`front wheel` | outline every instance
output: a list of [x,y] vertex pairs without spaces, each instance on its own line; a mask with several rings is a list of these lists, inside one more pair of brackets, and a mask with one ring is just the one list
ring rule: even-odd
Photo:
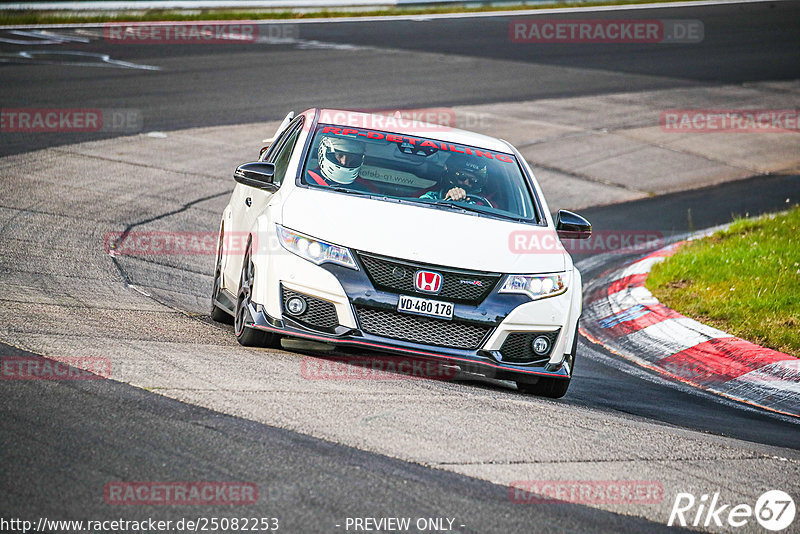
[[274,344],[276,339],[274,334],[245,326],[249,315],[249,308],[251,301],[254,276],[255,269],[252,260],[252,244],[248,244],[247,250],[244,256],[234,320],[234,332],[237,340],[241,345],[246,346],[266,347]]
[[566,365],[568,366],[570,377],[566,378],[557,378],[541,377],[535,384],[516,382],[518,390],[524,393],[551,398],[562,398],[567,392],[574,370],[575,358],[573,345],[573,355],[566,355]]

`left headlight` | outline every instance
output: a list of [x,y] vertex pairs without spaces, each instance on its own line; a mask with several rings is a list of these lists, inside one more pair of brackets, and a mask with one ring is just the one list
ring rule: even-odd
[[568,285],[568,277],[567,273],[556,273],[554,274],[532,275],[509,275],[500,289],[499,293],[519,293],[528,295],[532,300],[536,300],[554,296],[564,293],[567,289]]
[[333,263],[357,270],[358,267],[349,249],[344,247],[325,242],[300,233],[289,230],[279,225],[276,225],[279,240],[282,246],[287,250],[301,257],[318,265],[325,263]]

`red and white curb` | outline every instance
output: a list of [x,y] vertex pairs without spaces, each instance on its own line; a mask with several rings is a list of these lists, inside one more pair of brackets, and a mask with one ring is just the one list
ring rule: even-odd
[[580,331],[587,339],[637,364],[693,386],[742,402],[794,417],[800,417],[800,359],[756,345],[686,317],[660,303],[643,285],[653,265],[673,254],[685,241],[663,248],[617,270],[597,278],[587,285]]

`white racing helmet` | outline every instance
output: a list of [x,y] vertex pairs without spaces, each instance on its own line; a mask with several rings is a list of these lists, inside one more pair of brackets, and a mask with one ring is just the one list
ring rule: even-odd
[[342,184],[351,184],[358,176],[364,160],[365,146],[361,141],[332,137],[323,137],[319,145],[318,156],[318,162],[322,175],[327,179]]

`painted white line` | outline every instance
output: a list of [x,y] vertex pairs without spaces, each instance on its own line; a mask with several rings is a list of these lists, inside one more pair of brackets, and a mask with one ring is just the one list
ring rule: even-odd
[[607,299],[612,313],[617,313],[623,310],[639,304],[648,305],[653,305],[658,304],[658,300],[653,296],[651,292],[644,287],[629,287],[621,291],[609,295]]
[[777,362],[720,384],[712,386],[711,389],[717,390],[726,395],[769,407],[776,410],[796,416],[800,416],[800,369],[797,365],[800,360],[794,360],[795,368],[793,374],[787,374],[782,362]]
[[742,375],[731,381],[740,382],[746,384],[757,384],[762,387],[787,391],[791,391],[800,396],[800,359],[793,360],[784,360],[772,363]]
[[[28,50],[10,54],[0,54],[0,63],[46,64],[52,64],[70,66],[89,67],[138,69],[143,70],[161,70],[161,67],[134,63],[113,59],[107,54],[75,51],[53,50]],[[79,61],[69,60],[73,57],[91,59],[97,61]],[[57,59],[60,55],[66,59]]]
[[[554,8],[468,13],[450,13],[423,15],[395,15],[363,17],[340,17],[308,19],[219,20],[195,21],[196,24],[256,23],[261,24],[321,24],[396,21],[409,21],[424,22],[429,20],[448,19],[477,18],[542,16],[564,14],[643,10],[747,4],[789,2],[793,0],[700,0],[681,2],[584,7],[562,8]],[[58,24],[16,25],[0,26],[1,29],[28,28],[92,28],[103,27],[105,23],[66,23]],[[7,9],[9,4],[0,4],[0,10]]]
[[[368,50],[373,48],[368,47],[343,43],[333,43],[314,40],[292,39],[289,44],[291,44],[302,50],[314,50],[318,49],[331,50]],[[276,44],[269,41],[263,41],[269,44]],[[262,42],[260,39],[258,42]]]
[[128,284],[127,287],[147,297],[152,297],[152,295],[151,295],[145,291],[131,284]]
[[26,30],[14,30],[9,32],[10,34],[25,37],[32,37],[32,39],[15,39],[7,37],[0,37],[0,42],[19,45],[47,45],[62,44],[71,42],[90,43],[89,39],[81,37],[60,35],[55,33],[44,30],[24,31]]
[[621,270],[616,278],[617,279],[626,278],[624,277],[640,274],[646,274],[650,272],[654,264],[662,262],[665,258],[660,256],[656,256],[640,260]]

